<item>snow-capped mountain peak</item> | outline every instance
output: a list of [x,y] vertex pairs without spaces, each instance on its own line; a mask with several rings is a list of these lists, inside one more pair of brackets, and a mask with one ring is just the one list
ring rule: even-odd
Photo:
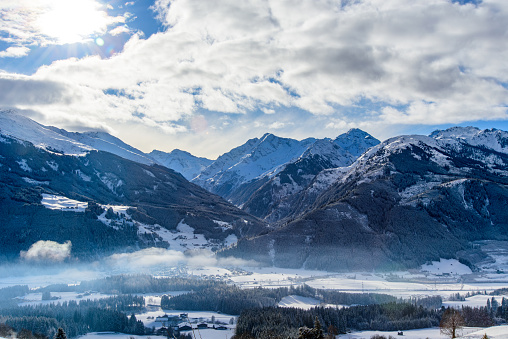
[[204,158],[194,156],[188,152],[177,149],[175,149],[168,153],[162,151],[154,150],[148,155],[159,163],[180,173],[188,180],[192,180],[197,176],[208,166],[214,161]]
[[94,149],[93,147],[72,139],[19,114],[13,110],[0,110],[0,134],[12,137],[19,140],[31,142],[35,147],[44,149],[52,152],[70,155],[83,155],[87,152]]
[[94,149],[115,154],[119,156],[136,162],[150,165],[156,163],[143,152],[127,144],[118,138],[111,135],[105,132],[96,131],[82,132],[69,132],[63,129],[59,129],[55,127],[49,126],[48,128],[62,135],[79,142],[92,147]]
[[0,110],[0,133],[24,141],[30,142],[36,147],[44,149],[51,152],[68,155],[78,156],[84,155],[90,151],[97,150],[112,153],[126,159],[145,164],[154,164],[155,162],[144,154],[143,152],[125,143],[121,140],[105,132],[87,132],[81,133],[75,132],[71,132],[51,126],[44,126],[24,116],[13,110]]
[[373,137],[369,134],[357,128],[353,128],[347,132],[340,135],[333,141],[346,151],[352,155],[356,157],[360,156],[365,150],[380,143],[380,141]]
[[435,139],[441,144],[448,145],[456,145],[455,148],[460,147],[457,143],[488,148],[501,153],[508,153],[508,133],[504,131],[496,129],[488,129],[482,130],[475,127],[453,127],[445,130],[436,130],[429,136]]

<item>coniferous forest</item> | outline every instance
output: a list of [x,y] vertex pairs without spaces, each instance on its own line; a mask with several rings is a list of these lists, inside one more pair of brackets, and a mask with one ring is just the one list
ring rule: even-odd
[[[306,285],[273,289],[263,288],[242,289],[222,281],[191,278],[163,278],[157,279],[147,275],[122,275],[84,282],[76,286],[52,285],[30,291],[27,286],[16,286],[0,289],[0,332],[0,336],[8,337],[9,330],[26,334],[27,339],[53,337],[59,328],[63,329],[69,338],[91,332],[112,331],[129,334],[154,334],[153,328],[147,328],[135,316],[146,311],[144,297],[131,294],[136,293],[171,291],[187,291],[187,293],[173,297],[163,296],[161,302],[162,309],[215,311],[239,316],[236,329],[236,338],[297,338],[300,328],[312,328],[317,319],[326,333],[345,333],[356,330],[374,330],[389,331],[425,328],[438,326],[445,311],[439,296],[401,300],[385,294],[358,294],[327,290],[315,289]],[[463,307],[459,312],[467,326],[490,326],[508,320],[508,300],[503,298],[498,301],[492,296],[485,307]],[[108,298],[90,301],[84,297],[80,300],[60,302],[56,300],[49,304],[24,306],[15,299],[31,292],[38,292],[51,298],[51,292],[83,292],[85,297],[88,291],[98,291],[113,294]],[[290,295],[314,298],[326,304],[344,305],[349,307],[319,307],[309,310],[276,307],[281,299]]]

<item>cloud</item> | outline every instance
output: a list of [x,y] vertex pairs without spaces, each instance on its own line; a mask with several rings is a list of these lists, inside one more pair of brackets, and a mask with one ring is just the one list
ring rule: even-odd
[[16,105],[20,107],[27,106],[33,106],[46,105],[54,103],[63,104],[69,104],[72,99],[69,95],[65,87],[62,83],[49,80],[35,80],[32,78],[25,76],[13,76],[2,74],[0,72],[0,102],[5,106],[12,106]]
[[0,5],[0,41],[24,46],[35,45],[46,45],[71,43],[88,39],[92,34],[102,34],[106,32],[108,27],[124,23],[126,19],[122,16],[110,17],[104,9],[108,8],[94,0],[77,0],[70,3],[64,0],[3,0]]
[[28,261],[44,261],[61,262],[70,257],[72,244],[70,240],[62,244],[52,241],[47,241],[41,240],[31,245],[28,251],[20,251],[20,257]]
[[0,51],[0,58],[19,58],[28,55],[28,54],[30,50],[28,47],[21,46],[19,47],[9,47],[5,50],[4,51]]
[[[30,79],[63,85],[71,96],[62,96],[62,102],[37,108],[35,103],[24,105],[24,109],[37,109],[46,116],[83,114],[102,123],[107,116],[110,122],[140,122],[148,126],[156,125],[169,134],[203,130],[192,126],[192,116],[212,111],[258,118],[248,112],[260,111],[275,116],[270,123],[263,121],[264,126],[280,121],[276,116],[284,109],[303,110],[315,116],[329,118],[327,124],[331,129],[335,121],[345,121],[334,126],[357,124],[438,124],[491,119],[507,119],[508,47],[505,43],[508,1],[486,0],[476,4],[462,4],[445,0],[416,2],[408,0],[371,0],[339,2],[304,0],[297,5],[280,0],[244,1],[158,0],[153,7],[166,30],[146,38],[134,33],[121,52],[107,59],[96,57],[62,60],[39,69]],[[363,108],[373,114],[357,114]],[[19,34],[28,33],[18,24]],[[208,120],[208,132],[215,125]]]
[[123,26],[118,26],[108,32],[111,35],[116,36],[122,34],[129,34],[131,33],[131,29],[129,29],[129,27],[125,25],[121,25]]

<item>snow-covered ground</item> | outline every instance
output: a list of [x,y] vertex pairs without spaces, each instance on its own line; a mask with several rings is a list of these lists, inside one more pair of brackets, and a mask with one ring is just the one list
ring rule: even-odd
[[311,309],[319,305],[320,305],[320,301],[316,299],[307,297],[303,297],[295,295],[292,295],[285,297],[279,302],[278,306],[283,307],[288,307],[304,309],[306,310]]
[[161,302],[161,299],[163,295],[174,296],[183,295],[181,294],[189,293],[189,291],[167,291],[169,292],[159,293],[136,293],[133,295],[144,297],[146,306],[153,306],[155,305],[160,306]]
[[77,212],[84,212],[88,205],[88,203],[79,201],[62,196],[56,195],[52,195],[43,193],[42,196],[43,198],[41,202],[45,207],[50,209],[57,210]]
[[508,298],[508,295],[501,295],[497,296],[487,295],[474,295],[476,296],[469,297],[464,301],[451,301],[447,300],[443,301],[443,306],[448,307],[461,308],[462,306],[481,307],[485,307],[487,304],[487,300],[491,300],[493,298],[501,304],[502,297]]
[[[81,339],[128,339],[130,338],[139,339],[158,338],[155,336],[140,336],[120,333],[102,332],[95,332],[93,333],[89,333],[86,335],[79,337]],[[234,329],[224,330],[205,329],[203,330],[195,330],[196,337],[202,339],[227,339],[231,338],[234,334]]]
[[[387,339],[390,335],[395,338],[414,339],[418,339],[433,338],[431,339],[450,338],[448,336],[441,334],[439,328],[426,328],[428,329],[409,330],[403,331],[403,336],[398,336],[397,331],[365,331],[355,332],[345,335],[341,335],[340,338],[345,338],[358,339],[362,338],[369,339],[376,334],[385,336]],[[462,335],[461,337],[473,339],[481,338],[487,332],[488,337],[492,339],[508,338],[508,326],[496,326],[484,329],[482,328],[466,327],[462,329]]]
[[270,267],[241,267],[247,274],[232,276],[231,280],[237,284],[245,288],[262,286],[267,288],[274,287],[274,288],[283,286],[300,285],[304,281],[317,277],[330,275],[331,272],[299,269],[289,269]]
[[[362,338],[369,339],[376,334],[385,336],[387,339],[390,335],[395,338],[416,339],[421,339],[430,338],[434,339],[443,338],[450,338],[448,336],[441,334],[439,328],[430,328],[426,329],[411,330],[403,331],[403,336],[398,336],[396,331],[389,332],[375,331],[367,331],[355,332],[345,335],[341,335],[340,338],[357,339]],[[463,328],[461,338],[476,339],[481,339],[486,333],[489,339],[504,339],[508,338],[508,325],[504,325],[500,326],[495,326],[487,328],[479,328],[469,327]]]
[[295,295],[291,295],[283,298],[282,299],[277,306],[282,307],[286,307],[297,308],[306,310],[311,309],[317,306],[322,307],[329,307],[334,308],[338,307],[339,308],[348,307],[350,306],[343,305],[325,304],[318,300],[313,298],[307,297],[303,297]]
[[[237,320],[236,316],[229,315],[215,312],[205,311],[168,310],[164,310],[160,311],[152,311],[141,314],[136,314],[136,319],[142,321],[146,327],[158,329],[162,327],[162,323],[155,320],[157,317],[167,315],[171,316],[173,315],[178,316],[183,313],[188,314],[188,322],[182,322],[187,324],[190,322],[193,328],[196,328],[198,323],[207,323],[209,327],[213,327],[212,320],[215,320],[215,326],[221,325],[227,327],[227,330],[203,329],[198,330],[194,329],[197,338],[208,338],[212,339],[219,338],[230,338],[234,333],[235,325]],[[233,324],[229,324],[232,320]]]
[[[483,329],[480,329],[474,332],[468,333],[469,334],[464,333],[464,337],[469,338],[482,338],[486,333],[489,339],[504,339],[508,338],[508,325],[502,325],[500,326],[495,326]],[[470,328],[473,329],[475,328]]]
[[19,305],[23,306],[32,305],[46,305],[51,303],[55,303],[67,301],[92,300],[96,300],[111,297],[112,295],[97,293],[85,294],[73,292],[51,292],[51,297],[58,298],[54,300],[42,300],[42,293],[30,293],[18,299],[20,301]]
[[461,263],[455,259],[440,259],[440,261],[434,261],[430,264],[423,265],[421,268],[421,271],[431,273],[437,275],[443,274],[458,275],[463,275],[472,273],[471,269],[467,266]]

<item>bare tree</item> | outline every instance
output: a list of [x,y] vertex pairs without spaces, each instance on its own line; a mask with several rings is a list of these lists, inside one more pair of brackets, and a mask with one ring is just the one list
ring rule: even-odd
[[441,320],[440,325],[440,333],[446,335],[451,337],[449,338],[457,338],[459,332],[465,325],[464,319],[461,314],[458,310],[452,308],[448,308],[444,313]]

